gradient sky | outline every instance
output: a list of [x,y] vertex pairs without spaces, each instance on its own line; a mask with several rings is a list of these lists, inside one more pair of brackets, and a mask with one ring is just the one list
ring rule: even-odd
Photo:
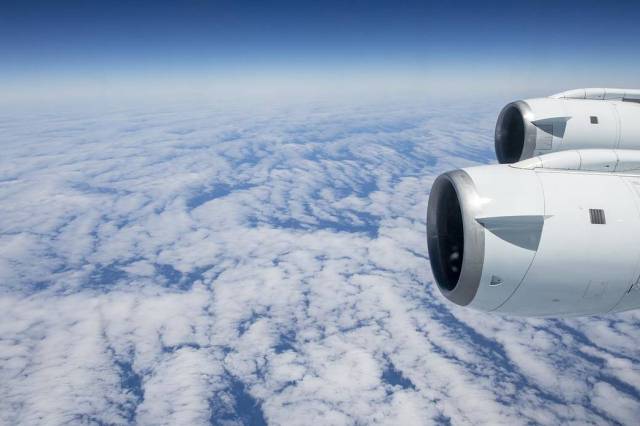
[[180,82],[197,86],[206,81],[262,85],[270,79],[283,79],[291,83],[305,78],[354,79],[373,76],[383,81],[430,78],[426,84],[503,86],[508,83],[563,89],[568,84],[572,86],[639,86],[637,79],[640,3],[591,1],[561,2],[511,2],[325,1],[321,2],[265,1],[107,1],[62,1],[4,1],[0,18],[1,88],[19,93],[34,89],[45,91],[55,86],[74,87],[81,92],[93,86],[127,84],[170,84]]

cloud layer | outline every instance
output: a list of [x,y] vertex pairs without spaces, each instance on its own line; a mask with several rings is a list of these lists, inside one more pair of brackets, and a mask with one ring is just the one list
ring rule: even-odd
[[432,284],[426,253],[424,214],[431,182],[443,170],[492,161],[492,128],[500,105],[489,102],[450,106],[411,101],[383,103],[321,103],[301,105],[184,105],[32,114],[4,113],[0,119],[3,147],[0,168],[0,422],[8,424],[68,423],[139,424],[342,424],[365,423],[400,424],[448,423],[461,424],[633,424],[640,415],[639,313],[571,320],[525,320],[467,311],[446,303]]

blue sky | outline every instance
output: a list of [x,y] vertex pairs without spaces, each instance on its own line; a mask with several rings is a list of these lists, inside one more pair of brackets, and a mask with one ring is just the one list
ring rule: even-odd
[[79,91],[102,86],[148,85],[152,88],[177,82],[198,87],[207,82],[231,79],[242,85],[264,86],[268,80],[283,79],[290,83],[307,78],[330,80],[376,76],[382,81],[430,78],[426,85],[455,86],[460,84],[499,87],[525,85],[556,90],[569,85],[610,86],[637,85],[637,71],[640,60],[631,47],[640,39],[640,30],[636,24],[640,6],[632,2],[433,2],[399,1],[390,2],[340,1],[311,2],[205,1],[182,2],[126,1],[4,2],[0,18],[0,53],[4,59],[0,73],[3,88],[10,91],[49,90],[54,86],[72,87]]

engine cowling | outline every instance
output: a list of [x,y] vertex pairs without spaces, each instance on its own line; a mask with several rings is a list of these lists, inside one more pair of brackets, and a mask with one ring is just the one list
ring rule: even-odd
[[513,102],[505,106],[498,117],[495,132],[495,147],[497,159],[501,163],[512,163],[538,155],[564,150],[594,148],[609,149],[640,149],[640,91],[616,89],[578,89],[554,95],[550,97],[530,99]]
[[[581,165],[566,167],[562,160],[580,153],[550,154],[559,158],[552,162],[531,160],[511,165],[498,165],[474,167],[445,173],[435,180],[429,199],[427,218],[427,232],[429,255],[434,277],[442,294],[454,303],[484,311],[491,311],[527,316],[560,316],[594,314],[622,311],[640,307],[640,243],[640,175],[611,172],[595,172],[590,169],[580,169]],[[604,153],[602,162],[611,161]],[[637,153],[629,153],[634,158],[638,159]]]

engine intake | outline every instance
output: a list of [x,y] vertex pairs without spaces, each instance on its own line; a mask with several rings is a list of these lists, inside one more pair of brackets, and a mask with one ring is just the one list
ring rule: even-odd
[[536,127],[532,124],[533,114],[528,104],[522,100],[505,105],[498,118],[495,131],[495,149],[497,158],[500,163],[514,163],[523,159],[529,158],[533,155],[536,145]]
[[427,217],[427,231],[429,255],[433,273],[442,293],[450,300],[461,305],[467,305],[473,300],[480,282],[484,257],[484,228],[474,220],[478,197],[472,180],[463,170],[457,170],[439,176],[433,184],[429,201]]

